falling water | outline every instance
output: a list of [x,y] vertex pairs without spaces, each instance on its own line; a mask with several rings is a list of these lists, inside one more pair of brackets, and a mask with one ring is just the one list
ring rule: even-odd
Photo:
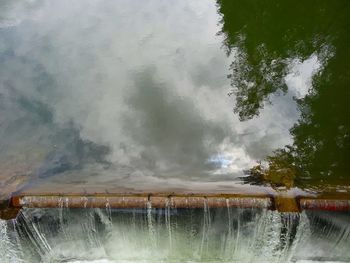
[[145,209],[111,209],[106,199],[106,209],[71,209],[66,200],[61,200],[60,209],[40,209],[28,208],[22,209],[16,220],[0,221],[0,255],[3,262],[68,262],[72,263],[85,262],[105,263],[116,262],[315,262],[327,260],[341,262],[350,261],[350,235],[349,214],[343,213],[306,212],[300,213],[282,213],[261,209],[227,208],[211,208],[205,203],[203,209],[173,209],[168,201],[164,209],[153,208],[150,201]]

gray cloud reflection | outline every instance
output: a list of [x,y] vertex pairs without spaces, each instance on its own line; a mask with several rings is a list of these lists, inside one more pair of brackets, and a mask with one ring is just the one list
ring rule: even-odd
[[[177,1],[176,5],[168,1],[73,1],[63,0],[59,1],[13,1],[5,3],[6,8],[0,8],[0,92],[1,158],[3,168],[9,162],[28,162],[24,169],[32,170],[32,176],[44,177],[74,171],[74,176],[104,175],[106,180],[137,177],[209,181],[234,179],[242,175],[244,171],[275,149],[291,142],[289,130],[299,117],[292,93],[282,97],[271,97],[272,103],[265,106],[259,117],[242,123],[233,112],[234,97],[226,96],[230,89],[230,82],[227,77],[233,56],[227,57],[222,48],[223,37],[216,34],[220,31],[220,19],[214,1]],[[288,75],[288,85],[293,85],[293,75]]]

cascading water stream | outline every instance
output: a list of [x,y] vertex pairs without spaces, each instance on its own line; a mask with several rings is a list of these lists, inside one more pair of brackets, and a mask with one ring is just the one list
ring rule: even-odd
[[350,260],[350,237],[349,214],[343,213],[308,212],[296,213],[281,213],[264,209],[247,209],[230,207],[227,200],[227,207],[219,208],[209,208],[206,200],[203,209],[171,209],[171,200],[168,200],[164,209],[153,208],[150,200],[145,209],[111,209],[107,198],[105,209],[70,209],[67,200],[61,199],[60,208],[50,209],[23,208],[16,220],[0,221],[0,250],[2,262],[52,262],[302,262],[308,260],[321,261],[325,259],[342,262]]

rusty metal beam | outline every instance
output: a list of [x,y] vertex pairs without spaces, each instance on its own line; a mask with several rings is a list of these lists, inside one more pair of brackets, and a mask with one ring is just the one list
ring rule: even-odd
[[332,195],[316,196],[312,197],[308,196],[293,196],[282,193],[275,195],[251,195],[233,194],[211,195],[175,195],[153,194],[136,194],[124,195],[102,194],[78,195],[79,194],[55,195],[20,195],[12,196],[10,200],[3,202],[0,208],[0,218],[5,219],[15,218],[21,208],[87,208],[150,208],[190,208],[222,208],[226,207],[243,208],[255,208],[276,210],[280,212],[300,212],[303,210],[314,210],[337,211],[350,212],[350,199],[348,195]]
[[350,200],[344,200],[324,199],[320,199],[300,198],[299,202],[301,209],[306,210],[316,210],[333,211],[346,212],[350,212]]
[[273,209],[283,212],[298,212],[301,210],[319,210],[342,211],[350,211],[350,199],[337,199],[310,197],[293,197],[280,195],[274,196],[237,196],[233,195],[219,196],[178,196],[174,195],[170,196],[136,195],[123,196],[113,195],[89,195],[85,196],[73,195],[35,195],[31,196],[15,196],[11,198],[10,206],[18,208],[25,207],[50,208],[58,207],[81,208],[101,208],[105,207],[118,208],[145,208],[150,205],[154,208],[163,208],[167,207],[174,208],[202,208],[206,206],[214,208],[226,207],[259,208]]
[[271,206],[271,201],[270,197],[241,197],[199,196],[126,196],[115,196],[111,195],[99,196],[84,196],[67,195],[63,196],[16,196],[11,198],[11,207],[46,208],[62,207],[77,208],[103,208],[107,207],[114,208],[146,208],[150,206],[154,208],[202,208],[206,206],[215,208],[224,207],[260,208],[265,208],[269,209]]

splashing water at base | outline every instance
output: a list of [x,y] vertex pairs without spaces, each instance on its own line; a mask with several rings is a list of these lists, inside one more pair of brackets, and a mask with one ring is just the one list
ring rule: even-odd
[[350,261],[350,235],[349,214],[316,212],[296,214],[256,209],[236,209],[230,208],[210,209],[206,205],[204,209],[153,209],[150,204],[146,209],[123,209],[111,210],[108,206],[104,209],[71,209],[63,207],[58,209],[23,209],[16,220],[0,221],[0,255],[3,262],[62,262],[79,263],[88,262],[99,263],[122,262],[318,262],[322,261],[345,262]]

